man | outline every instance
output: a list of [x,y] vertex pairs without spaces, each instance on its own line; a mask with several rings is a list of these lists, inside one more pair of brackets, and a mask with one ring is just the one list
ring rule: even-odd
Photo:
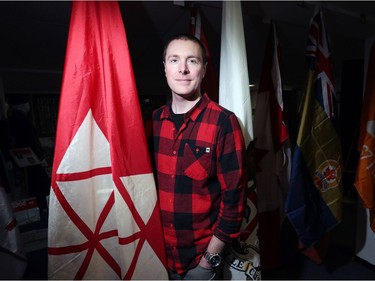
[[201,83],[206,71],[206,51],[201,42],[193,36],[183,34],[173,38],[166,44],[163,55],[163,60],[167,81],[172,93],[172,98],[169,103],[154,111],[153,116],[153,140],[157,182],[170,279],[196,279],[207,280],[220,278],[220,272],[225,246],[238,236],[245,205],[246,172],[245,167],[245,147],[242,132],[235,114],[225,109],[209,99],[208,94],[201,94]]

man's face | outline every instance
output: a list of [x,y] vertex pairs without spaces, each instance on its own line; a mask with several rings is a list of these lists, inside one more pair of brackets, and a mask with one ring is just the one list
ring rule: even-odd
[[206,70],[206,65],[203,64],[201,51],[199,45],[192,41],[188,40],[182,40],[173,40],[169,45],[167,49],[164,65],[167,82],[172,91],[173,94],[182,95],[189,97],[200,93],[200,86]]

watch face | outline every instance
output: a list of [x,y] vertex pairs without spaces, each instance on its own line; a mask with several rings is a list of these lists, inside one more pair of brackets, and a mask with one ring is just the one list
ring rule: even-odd
[[217,254],[214,254],[210,257],[209,262],[212,267],[216,267],[220,265],[221,261],[221,256]]
[[213,256],[211,259],[212,265],[216,265],[216,266],[220,264],[221,258],[218,256]]

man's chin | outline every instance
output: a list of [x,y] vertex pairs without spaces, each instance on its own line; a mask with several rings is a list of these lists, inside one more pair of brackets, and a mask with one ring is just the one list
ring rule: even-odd
[[190,100],[194,100],[199,97],[200,97],[200,93],[198,92],[186,92],[181,91],[177,92],[173,92],[174,94],[184,98],[185,99]]

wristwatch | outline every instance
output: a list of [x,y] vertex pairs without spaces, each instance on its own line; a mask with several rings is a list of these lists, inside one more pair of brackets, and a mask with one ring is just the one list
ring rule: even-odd
[[204,257],[213,269],[214,268],[218,267],[221,264],[222,260],[222,256],[218,253],[211,253],[207,251],[204,253]]

